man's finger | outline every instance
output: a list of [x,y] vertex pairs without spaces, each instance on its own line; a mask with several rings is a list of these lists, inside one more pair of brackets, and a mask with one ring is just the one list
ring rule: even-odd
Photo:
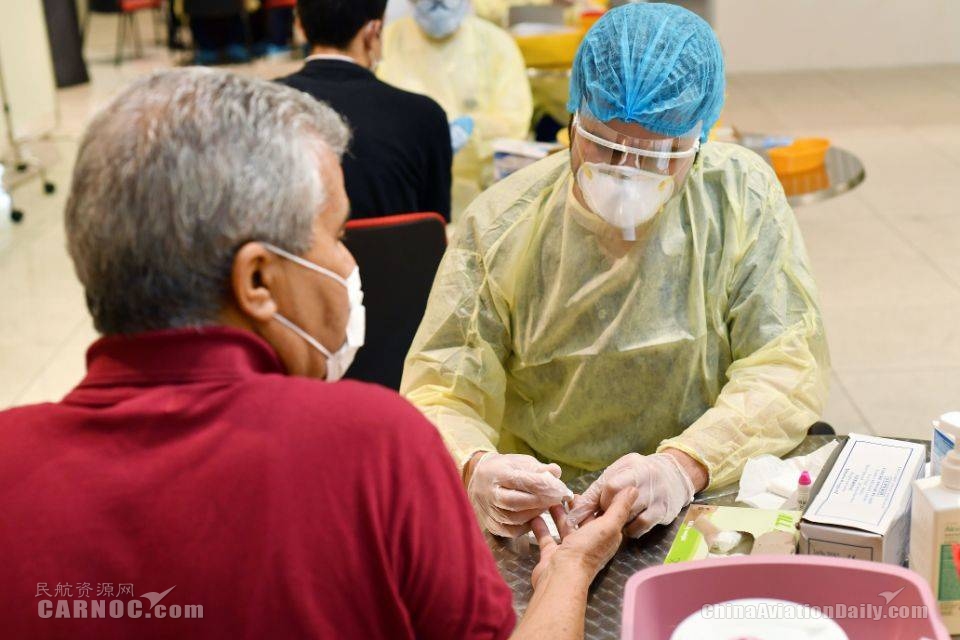
[[546,523],[539,516],[530,522],[531,528],[536,538],[542,552],[551,545],[555,545],[556,543]]
[[566,513],[561,505],[555,505],[548,510],[556,526],[561,539],[563,541],[571,531],[571,527],[568,521]]
[[600,509],[599,500],[603,485],[600,479],[591,484],[583,494],[575,496],[573,506],[568,515],[568,521],[572,527],[583,524],[587,519],[595,514]]

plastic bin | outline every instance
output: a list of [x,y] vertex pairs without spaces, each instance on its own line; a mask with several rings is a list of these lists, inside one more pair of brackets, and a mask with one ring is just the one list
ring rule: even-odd
[[823,165],[827,151],[830,147],[830,140],[823,138],[798,138],[791,145],[769,149],[768,154],[772,165],[778,175],[789,175],[813,170]]
[[515,35],[514,38],[521,52],[526,66],[532,68],[571,68],[578,48],[587,30],[576,28],[569,28],[553,33],[530,35]]
[[[626,640],[652,639],[667,640],[682,621],[705,605],[747,598],[767,598],[784,600],[820,607],[856,607],[863,612],[865,605],[880,606],[883,614],[880,619],[831,616],[852,640],[890,638],[902,640],[951,640],[939,616],[939,609],[930,589],[918,574],[898,566],[857,560],[815,556],[774,556],[770,555],[709,559],[654,567],[641,571],[630,578],[625,588],[621,639]],[[911,615],[925,606],[928,617],[891,617],[892,609],[897,616],[906,611]]]

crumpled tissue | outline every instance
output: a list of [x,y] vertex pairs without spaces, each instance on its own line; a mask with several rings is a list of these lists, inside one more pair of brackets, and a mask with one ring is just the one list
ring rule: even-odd
[[807,455],[784,459],[768,454],[761,455],[747,461],[742,474],[737,501],[756,508],[771,509],[796,508],[796,490],[800,474],[804,470],[809,472],[813,481],[817,478],[824,465],[839,444],[839,440],[835,440]]

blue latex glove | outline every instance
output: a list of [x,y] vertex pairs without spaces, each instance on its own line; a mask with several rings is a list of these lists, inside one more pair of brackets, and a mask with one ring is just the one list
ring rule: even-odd
[[451,143],[454,154],[458,152],[467,144],[474,129],[474,121],[472,117],[468,116],[462,116],[452,121],[449,126],[450,130]]

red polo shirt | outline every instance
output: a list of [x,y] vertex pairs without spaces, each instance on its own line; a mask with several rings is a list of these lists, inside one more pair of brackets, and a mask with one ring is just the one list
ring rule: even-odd
[[515,625],[510,592],[497,572],[451,460],[434,428],[410,405],[385,388],[353,382],[330,383],[286,375],[271,347],[250,332],[221,328],[164,332],[102,339],[88,350],[88,377],[61,402],[0,411],[0,635],[9,638],[505,638]]

